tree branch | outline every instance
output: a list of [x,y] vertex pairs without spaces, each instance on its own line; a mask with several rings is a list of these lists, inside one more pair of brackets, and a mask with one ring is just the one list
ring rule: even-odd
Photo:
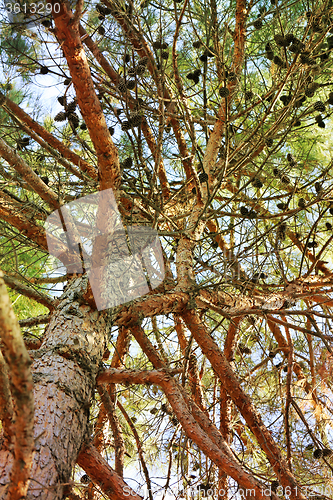
[[34,441],[33,437],[34,415],[33,381],[30,368],[31,360],[29,355],[25,347],[17,319],[12,308],[3,278],[3,274],[0,270],[0,334],[2,342],[4,346],[4,355],[10,375],[10,380],[11,392],[14,402],[15,421],[13,423],[13,435],[15,435],[14,448],[14,461],[10,475],[10,483],[7,489],[5,498],[9,500],[20,500],[26,496],[33,457]]

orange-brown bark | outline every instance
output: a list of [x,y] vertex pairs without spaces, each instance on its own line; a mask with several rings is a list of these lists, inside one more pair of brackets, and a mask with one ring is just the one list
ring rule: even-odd
[[286,463],[282,456],[279,448],[273,439],[271,434],[264,424],[259,414],[254,407],[249,397],[242,389],[240,383],[234,373],[224,355],[220,350],[217,344],[208,333],[196,314],[192,311],[188,310],[182,314],[186,324],[200,347],[209,360],[212,366],[227,390],[231,398],[240,411],[257,440],[260,446],[266,454],[269,461],[284,487],[289,486],[291,489],[291,498],[300,499],[305,500],[305,496],[302,494],[294,477],[290,472]]
[[82,447],[78,456],[77,462],[85,471],[99,486],[104,494],[107,495],[110,500],[143,500],[143,498],[135,493],[123,480],[109,465],[108,463],[91,444],[85,443]]
[[[35,135],[32,137],[44,147],[44,142],[51,146],[60,153],[65,158],[77,166],[78,166],[81,171],[85,172],[93,179],[97,179],[97,170],[87,162],[67,147],[50,133],[42,126],[21,109],[17,104],[6,97],[0,92],[0,103],[5,109],[8,108],[15,116],[29,127],[35,132]],[[43,139],[42,142],[39,137]]]
[[73,82],[79,107],[86,124],[98,158],[98,172],[101,191],[110,188],[118,188],[120,184],[120,170],[117,150],[111,138],[100,103],[97,97],[94,87],[88,62],[81,41],[79,26],[79,19],[74,16],[67,3],[60,3],[61,8],[59,14],[54,14],[54,19],[56,27],[55,33],[61,45],[65,55]]
[[[89,49],[114,84],[118,84],[119,80],[119,75],[112,67],[99,49],[97,45],[80,24],[79,31],[80,29],[80,35],[85,44]],[[141,127],[146,140],[156,162],[156,153],[157,145],[151,130],[144,116],[143,115]],[[161,184],[162,193],[164,198],[167,199],[170,195],[170,189],[165,170],[163,159],[161,157],[158,167],[158,173]],[[134,103],[128,98],[128,104],[130,109],[134,109]]]
[[8,376],[8,368],[4,359],[2,352],[0,350],[0,419],[2,426],[2,431],[0,437],[0,448],[4,442],[4,446],[8,446],[12,440],[13,435],[13,431],[12,424],[14,412],[13,403],[10,390],[10,384]]
[[[33,457],[34,443],[33,435],[34,421],[34,410],[33,381],[30,367],[31,360],[24,344],[17,318],[14,313],[3,279],[3,274],[0,270],[0,335],[4,350],[4,357],[10,373],[10,385],[11,395],[13,399],[14,417],[11,430],[13,437],[12,460],[8,467],[6,476],[10,483],[3,489],[4,470],[1,466],[5,465],[6,461],[2,461],[4,455],[0,452],[0,497],[6,500],[20,500],[25,497],[27,492]],[[10,418],[10,407],[9,405],[7,417]],[[7,396],[9,397],[7,385]]]
[[[30,351],[33,358],[32,371],[35,384],[29,388],[29,395],[35,399],[34,452],[28,495],[32,495],[35,500],[45,499],[45,485],[50,499],[61,497],[65,483],[69,481],[79,451],[88,431],[90,400],[96,377],[105,348],[107,328],[104,314],[91,310],[89,306],[82,304],[79,298],[87,285],[87,280],[80,277],[73,280],[63,295],[61,301],[53,315],[44,335],[41,348],[34,353]],[[11,449],[4,448],[0,449],[0,486],[6,485],[14,458]],[[28,422],[28,411],[21,411],[23,422],[19,422],[23,431]],[[15,366],[10,372],[15,374]],[[4,490],[0,490],[1,499]],[[27,353],[30,365],[31,361]],[[24,389],[23,383],[20,389]],[[16,349],[19,356],[20,351]]]
[[58,300],[53,300],[43,293],[35,289],[24,284],[17,279],[4,275],[3,278],[7,286],[24,296],[28,297],[45,306],[51,311],[54,309],[57,304]]
[[59,199],[56,193],[43,182],[39,177],[22,158],[22,157],[15,152],[4,140],[0,138],[0,153],[3,158],[22,176],[27,184],[45,201],[54,209],[60,208]]
[[120,422],[116,413],[115,406],[111,398],[105,385],[101,385],[99,388],[99,393],[101,397],[102,402],[110,423],[114,440],[115,450],[115,470],[117,474],[121,477],[123,477],[124,460],[125,448],[123,436],[121,427]]
[[[205,410],[205,406],[204,402],[203,397],[202,387],[197,366],[197,361],[195,356],[191,356],[189,360],[189,381],[191,392],[196,403],[202,410]],[[187,354],[188,344],[185,334],[183,325],[179,316],[175,316],[175,328],[181,349],[184,356]]]
[[[161,382],[161,385],[166,395],[168,400],[183,428],[187,436],[195,442],[199,447],[216,465],[222,469],[232,477],[244,488],[251,490],[247,498],[267,498],[260,484],[241,467],[234,459],[230,449],[223,439],[221,435],[213,424],[194,402],[190,402],[184,391],[174,378],[166,373]],[[136,325],[131,327],[131,331],[141,348],[155,368],[165,368],[164,363],[140,326]],[[197,423],[200,419],[203,424],[203,428]],[[192,414],[196,412],[196,419]]]
[[[111,368],[117,368],[124,364],[125,357],[128,351],[130,337],[128,329],[121,327],[117,339],[116,345],[111,362]],[[94,444],[98,451],[101,451],[103,442],[103,428],[106,421],[106,411],[103,405],[99,411],[97,418],[95,429],[95,435]],[[115,387],[113,383],[109,386],[109,392],[114,396]],[[115,399],[113,396],[113,402]]]

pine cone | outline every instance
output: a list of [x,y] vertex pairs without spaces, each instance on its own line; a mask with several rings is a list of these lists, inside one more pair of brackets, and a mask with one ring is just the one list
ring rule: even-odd
[[109,132],[111,136],[114,134],[114,127],[110,126],[111,127],[108,127]]
[[253,25],[256,30],[260,30],[262,28],[263,24],[262,20],[263,19],[259,18],[254,21]]
[[127,169],[131,168],[133,164],[133,160],[132,157],[128,156],[130,157],[124,158],[126,159],[122,162],[121,163],[121,167],[125,169]]
[[254,187],[256,188],[260,188],[264,185],[263,184],[260,179],[256,178],[254,178],[251,182]]
[[96,9],[99,14],[104,15],[105,15],[105,8],[107,7],[103,7],[105,6],[99,3],[96,5]]
[[81,476],[80,482],[83,484],[87,484],[91,481],[90,480],[89,476],[85,474],[86,475]]
[[192,44],[194,48],[200,48],[202,44],[201,41],[197,40],[198,41],[193,42],[193,44]]
[[283,95],[280,98],[280,100],[284,105],[285,106],[289,104],[292,98],[291,96]]
[[219,90],[219,95],[222,97],[227,97],[230,93],[229,89],[225,87],[221,87]]
[[234,72],[229,72],[227,78],[228,81],[235,81],[237,78],[236,73]]
[[73,101],[69,103],[66,109],[66,112],[69,114],[74,113],[77,105],[77,103],[75,99]]
[[253,92],[251,91],[246,91],[244,95],[245,96],[245,100],[251,100],[254,96]]
[[287,41],[284,36],[278,34],[274,36],[274,39],[276,43],[279,47],[286,47],[288,46],[290,42]]
[[164,60],[168,60],[169,56],[169,52],[167,51],[162,51],[161,54],[161,58]]
[[314,105],[314,110],[320,112],[324,112],[326,108],[325,109],[325,104],[321,101],[317,101]]
[[135,89],[136,83],[136,81],[134,80],[130,80],[126,82],[126,87],[128,90],[132,90]]
[[135,68],[135,72],[137,76],[141,76],[145,73],[146,69],[146,66],[144,65],[137,65]]
[[307,88],[305,91],[305,96],[310,98],[314,96],[315,91],[311,90],[313,89]]
[[297,163],[294,157],[291,153],[288,153],[287,156],[287,160],[290,164],[291,165],[293,166],[297,164]]
[[130,117],[130,119],[129,120],[133,128],[134,127],[140,127],[142,120],[142,115],[138,113],[133,113]]
[[199,181],[202,183],[206,181],[208,181],[208,174],[204,172],[203,172],[199,174]]
[[274,56],[273,62],[278,66],[281,67],[285,67],[285,64],[283,60],[278,56]]
[[148,56],[145,56],[141,58],[138,62],[138,66],[147,66],[149,60]]
[[59,96],[57,99],[60,104],[65,107],[66,105],[66,96]]
[[306,205],[306,202],[304,198],[300,198],[298,202],[298,206],[299,208],[304,209]]
[[290,182],[290,180],[288,176],[284,174],[281,177],[281,182],[284,184],[289,184]]
[[289,51],[296,54],[300,54],[302,51],[304,47],[304,44],[296,39],[295,38],[293,42],[289,47]]
[[283,240],[285,239],[286,235],[287,224],[285,223],[280,223],[277,229],[277,238]]
[[40,74],[46,75],[49,71],[48,67],[46,66],[41,66],[40,70]]
[[332,224],[331,224],[327,222],[326,221],[326,226],[327,230],[331,230],[332,228]]
[[121,93],[126,93],[127,89],[126,83],[125,83],[124,79],[121,79],[118,84],[117,86],[117,90]]
[[65,121],[67,116],[65,112],[62,111],[60,112],[55,116],[54,120],[58,122]]
[[274,52],[272,51],[266,51],[265,55],[267,59],[268,59],[272,61],[274,60]]
[[76,113],[72,113],[68,115],[68,120],[69,122],[73,127],[75,130],[79,125],[79,118],[77,114]]
[[248,215],[249,211],[247,207],[242,206],[241,208],[240,206],[240,213],[244,216]]
[[289,34],[286,34],[284,38],[288,45],[292,43],[295,39],[294,35],[291,33],[287,33]]
[[100,35],[104,35],[105,33],[105,28],[103,26],[99,26],[97,30],[97,31]]
[[300,62],[303,64],[310,64],[311,62],[311,58],[310,58],[308,53],[307,52],[303,52],[302,54],[301,52],[300,58]]
[[306,100],[306,96],[302,96],[300,97],[296,100],[294,105],[296,109],[297,108],[298,108],[302,106]]
[[131,125],[130,121],[125,121],[123,122],[122,122],[121,126],[121,130],[123,131],[127,131],[131,129],[132,127],[132,123]]
[[46,20],[48,19],[44,20],[41,23],[44,27],[49,28],[53,27],[52,26],[52,20]]
[[314,186],[317,193],[318,194],[320,194],[322,190],[322,184],[320,182],[316,182]]

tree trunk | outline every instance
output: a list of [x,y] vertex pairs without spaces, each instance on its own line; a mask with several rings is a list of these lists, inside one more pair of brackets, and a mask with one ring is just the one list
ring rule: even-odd
[[[52,317],[41,347],[38,351],[29,351],[34,358],[32,369],[34,384],[35,410],[35,450],[30,482],[27,496],[27,500],[51,500],[63,498],[64,485],[68,483],[79,452],[84,440],[89,434],[89,408],[96,377],[105,348],[107,336],[107,316],[105,312],[100,313],[80,303],[78,298],[86,286],[87,280],[79,277],[73,281]],[[6,484],[8,484],[13,458],[12,449],[1,449],[0,454],[0,498],[5,498]]]

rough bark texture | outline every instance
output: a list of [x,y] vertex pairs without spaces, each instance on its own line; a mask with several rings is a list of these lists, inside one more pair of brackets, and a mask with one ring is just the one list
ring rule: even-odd
[[[66,292],[53,316],[45,334],[41,348],[35,352],[32,370],[34,383],[35,417],[34,430],[35,450],[27,499],[62,499],[64,484],[68,482],[72,470],[83,442],[90,434],[88,424],[90,401],[96,377],[105,348],[107,325],[105,315],[91,309],[86,305],[80,305],[78,298],[87,284],[86,280],[78,278]],[[0,497],[2,497],[9,479],[14,457],[11,449],[1,449],[0,454]]]
[[[10,388],[13,401],[13,408],[8,400],[9,406],[4,419],[5,427],[5,440],[11,434],[11,441],[7,440],[2,444],[10,449],[8,453],[0,451],[0,497],[9,500],[19,500],[26,495],[28,486],[33,457],[33,420],[34,412],[33,381],[30,368],[31,360],[23,342],[18,322],[13,310],[3,279],[3,274],[0,270],[0,334],[3,346],[4,357],[10,373]],[[3,394],[5,398],[9,398],[9,387],[6,378],[6,371],[4,366],[3,376],[4,380]],[[10,426],[7,420],[13,411],[14,417]]]

